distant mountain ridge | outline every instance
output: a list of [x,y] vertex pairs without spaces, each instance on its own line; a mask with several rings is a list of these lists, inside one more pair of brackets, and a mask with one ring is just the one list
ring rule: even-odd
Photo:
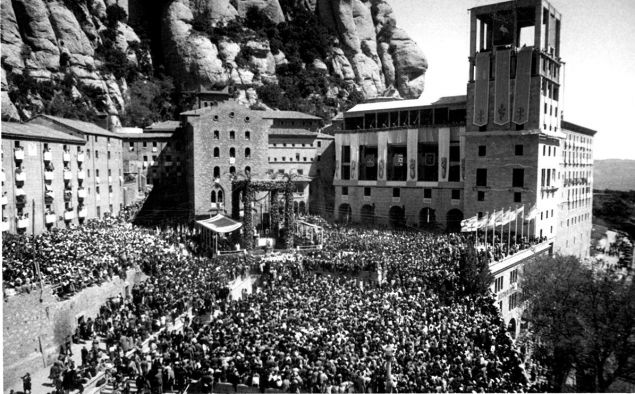
[[602,190],[607,189],[624,191],[635,190],[635,160],[617,159],[608,159],[604,160],[595,160],[594,165],[594,189]]

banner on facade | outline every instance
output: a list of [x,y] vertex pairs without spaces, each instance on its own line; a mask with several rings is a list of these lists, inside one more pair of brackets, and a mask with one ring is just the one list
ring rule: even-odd
[[476,72],[474,98],[474,109],[473,124],[477,126],[485,126],[488,122],[488,112],[489,90],[490,60],[490,52],[481,52],[476,54]]
[[510,68],[511,50],[509,49],[498,50],[496,55],[495,78],[495,92],[494,123],[498,125],[503,125],[509,123],[509,106],[510,76]]
[[516,124],[524,124],[528,122],[529,116],[530,93],[531,75],[531,67],[533,52],[533,47],[524,47],[519,52],[517,56],[517,62],[515,84],[513,122]]

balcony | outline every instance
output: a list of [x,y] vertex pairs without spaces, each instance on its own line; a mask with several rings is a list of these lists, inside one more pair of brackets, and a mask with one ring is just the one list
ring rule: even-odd
[[100,184],[100,178],[101,177],[97,176],[95,178],[95,184]]
[[81,188],[83,189],[78,189],[77,194],[78,194],[78,198],[83,200],[84,199],[86,198],[87,194],[87,193],[86,189],[85,189]]
[[79,218],[83,219],[87,217],[87,209],[85,208],[81,208],[78,213]]
[[25,229],[28,227],[29,219],[27,218],[17,219],[17,228],[20,229]]
[[26,194],[24,189],[22,188],[17,188],[15,193],[16,197],[24,197]]
[[85,153],[82,152],[78,153],[77,157],[77,161],[80,163],[84,162],[84,154]]
[[95,196],[96,201],[101,201],[100,193],[99,195],[98,192]]
[[24,151],[22,148],[18,148],[14,150],[15,158],[16,161],[20,161],[24,160]]
[[51,214],[49,214],[45,215],[45,222],[48,226],[48,224],[52,224],[56,222],[57,218],[57,216],[53,213]]
[[158,148],[157,147],[153,147],[152,150],[152,152],[157,152],[158,150]]
[[233,157],[229,158],[229,163],[230,165],[234,165],[235,163],[235,159],[236,158]]
[[1,205],[4,206],[8,204],[8,199],[6,195],[4,195],[0,197]]
[[109,196],[110,201],[114,200],[113,199],[113,193],[111,192],[110,191]]
[[108,184],[111,185],[112,185],[112,176],[108,176]]
[[18,182],[25,182],[26,178],[26,173],[24,172],[19,172],[21,173],[16,173],[15,177],[15,181]]
[[46,162],[50,162],[52,159],[52,153],[49,151],[45,151],[43,154],[43,160]]
[[69,221],[75,218],[75,212],[73,211],[65,211],[64,214],[64,220]]
[[72,178],[72,172],[69,170],[64,170],[63,177],[64,180],[67,181],[71,180]]
[[9,222],[6,220],[2,220],[2,222],[0,222],[0,228],[2,232],[5,232],[9,230]]
[[71,161],[70,160],[71,156],[69,152],[64,152],[63,155],[63,162],[67,163]]
[[84,180],[85,178],[85,174],[83,170],[79,170],[81,171],[78,171],[77,175],[77,179],[80,180]]
[[45,181],[52,181],[54,178],[54,172],[52,171],[45,171],[44,173],[44,177]]

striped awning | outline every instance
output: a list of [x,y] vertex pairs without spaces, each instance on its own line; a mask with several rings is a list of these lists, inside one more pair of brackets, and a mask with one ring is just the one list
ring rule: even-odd
[[198,224],[212,231],[219,233],[227,233],[232,232],[242,227],[242,223],[234,220],[225,216],[221,214],[219,214],[211,218],[203,220],[197,221]]

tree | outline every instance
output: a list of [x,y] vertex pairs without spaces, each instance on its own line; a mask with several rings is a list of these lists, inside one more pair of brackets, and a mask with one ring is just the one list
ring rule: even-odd
[[605,391],[617,377],[623,375],[634,367],[635,341],[635,288],[631,279],[623,278],[610,270],[600,270],[582,263],[574,256],[542,256],[525,265],[520,284],[527,302],[525,318],[530,326],[529,339],[538,346],[536,354],[540,355],[541,360],[550,370],[549,380],[553,390],[562,391],[566,379],[572,372],[576,373],[579,391]]
[[463,251],[459,263],[459,286],[462,294],[469,295],[488,295],[490,286],[493,281],[493,277],[489,269],[487,259],[479,257],[473,245],[471,245]]

